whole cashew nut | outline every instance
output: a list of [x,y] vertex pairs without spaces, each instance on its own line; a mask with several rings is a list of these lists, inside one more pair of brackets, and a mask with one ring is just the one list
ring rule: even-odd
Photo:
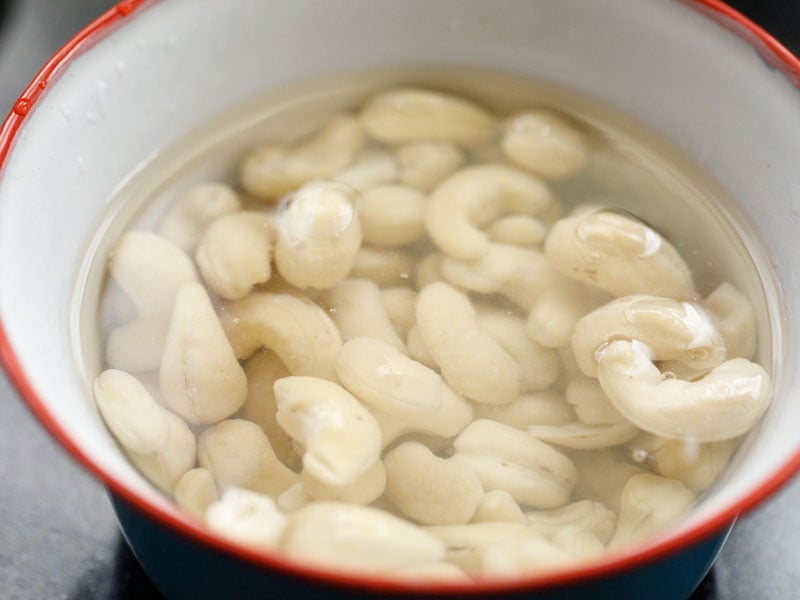
[[587,314],[575,326],[572,337],[572,347],[578,364],[585,375],[595,377],[597,370],[597,351],[610,340],[635,340],[648,347],[654,360],[665,360],[676,359],[695,369],[709,368],[720,364],[726,357],[726,345],[709,316],[694,304],[673,299],[639,295],[617,299]]
[[545,242],[545,254],[551,262],[567,276],[596,286],[617,297],[637,294],[647,294],[685,300],[696,299],[696,294],[690,269],[672,245],[652,228],[632,218],[606,210],[581,207],[569,216],[558,221],[553,225]]
[[219,183],[207,183],[192,186],[183,193],[169,209],[163,218],[159,226],[158,233],[165,238],[189,254],[193,254],[199,241],[209,224],[223,215],[234,213],[241,209],[241,202],[236,192],[227,185]]
[[539,219],[524,215],[512,215],[496,219],[486,230],[492,242],[516,245],[527,247],[533,247],[540,246],[545,240],[547,233],[547,228]]
[[332,486],[339,486],[351,483],[373,466],[379,458],[381,447],[381,431],[374,418],[355,397],[342,387],[329,381],[315,377],[291,376],[275,381],[274,388],[278,405],[277,420],[290,436],[304,448],[303,466],[315,479]]
[[368,134],[376,140],[390,144],[430,141],[472,145],[485,141],[494,133],[495,121],[493,116],[475,103],[452,95],[415,88],[399,88],[384,91],[374,96],[365,103],[360,115],[361,123]]
[[203,519],[208,507],[219,499],[212,473],[205,468],[194,468],[184,473],[178,481],[174,491],[174,498],[177,505],[197,518]]
[[362,230],[352,190],[340,184],[328,182],[308,184],[291,195],[276,217],[276,230],[275,259],[278,270],[284,279],[298,288],[329,288],[345,278],[353,266],[362,241]]
[[399,169],[399,178],[402,183],[426,192],[433,188],[463,165],[465,160],[463,153],[458,147],[452,144],[443,142],[419,142],[409,144],[399,147],[396,151],[396,158]]
[[161,395],[166,406],[191,423],[200,424],[211,424],[221,421],[236,412],[244,402],[247,394],[247,379],[234,354],[205,289],[199,284],[190,284],[183,287],[178,293],[166,340],[163,358],[159,374]]
[[450,176],[432,191],[425,209],[425,223],[427,231],[433,242],[447,255],[458,260],[473,261],[480,259],[489,251],[490,239],[480,228],[489,224],[501,216],[512,214],[521,214],[551,220],[558,209],[558,205],[546,185],[533,176],[504,165],[477,165],[467,167]]
[[295,146],[275,144],[265,144],[257,147],[246,156],[241,164],[239,173],[241,184],[247,192],[259,198],[274,200],[293,191],[311,181],[330,178],[350,164],[351,164],[366,142],[363,130],[355,118],[347,115],[339,115],[333,117],[309,138]]
[[387,477],[386,495],[402,514],[420,523],[428,525],[442,525],[466,523],[471,519],[483,498],[484,494],[479,478],[468,464],[457,457],[446,459],[437,457],[425,446],[417,442],[405,442],[390,451],[385,458]]
[[448,284],[440,282],[428,285],[418,296],[416,309],[418,330],[425,346],[441,369],[445,379],[455,390],[473,400],[494,405],[508,404],[519,396],[522,382],[522,371],[518,362],[492,337],[478,328],[476,311],[468,297]]
[[743,358],[731,359],[714,368],[703,378],[692,382],[674,379],[666,379],[652,362],[647,350],[638,342],[614,341],[597,351],[598,366],[597,375],[603,390],[619,412],[641,429],[671,439],[689,439],[701,442],[710,442],[734,438],[750,430],[766,410],[771,396],[771,379],[762,367]]
[[225,492],[221,499],[208,507],[206,514],[206,523],[211,530],[237,542],[260,549],[273,549],[278,546],[288,522],[287,518],[277,508],[272,498],[249,490],[232,488]]

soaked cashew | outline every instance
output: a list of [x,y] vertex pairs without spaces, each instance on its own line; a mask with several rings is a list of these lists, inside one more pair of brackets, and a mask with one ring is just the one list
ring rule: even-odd
[[603,390],[619,412],[641,429],[671,439],[688,438],[702,443],[734,438],[752,429],[767,408],[771,395],[771,379],[762,367],[743,358],[731,359],[714,368],[703,378],[692,382],[665,378],[651,360],[647,350],[638,342],[614,341],[597,351],[598,366],[597,375]]
[[649,474],[640,474],[630,478],[622,490],[620,511],[616,532],[607,546],[612,549],[631,544],[659,530],[685,512],[695,503],[696,498],[683,484],[678,481]]
[[368,279],[383,287],[399,285],[406,285],[415,272],[415,262],[412,256],[406,252],[396,249],[385,249],[362,246],[357,253],[352,267],[348,276],[354,279]]
[[293,375],[307,375],[336,380],[334,362],[343,342],[335,324],[319,306],[304,298],[291,295],[256,292],[242,299],[223,304],[220,316],[223,327],[238,358],[247,358],[262,346],[269,348],[279,357]]
[[418,88],[398,88],[380,92],[365,103],[360,115],[361,123],[368,134],[377,141],[396,144],[401,143],[430,141],[474,145],[485,141],[494,133],[495,119],[491,114],[476,104],[463,98]]
[[356,119],[347,115],[339,115],[332,118],[309,138],[295,146],[268,144],[258,146],[246,156],[241,164],[239,174],[241,183],[245,190],[256,197],[273,200],[293,191],[311,181],[330,178],[353,162],[365,143],[364,132]]
[[210,424],[218,422],[235,413],[244,402],[247,394],[247,381],[244,371],[238,363],[205,289],[199,284],[189,284],[181,289],[175,300],[175,306],[168,331],[162,363],[159,374],[161,395],[166,406],[190,422],[197,424]]
[[296,287],[321,289],[331,287],[345,278],[353,266],[362,241],[362,230],[352,191],[339,183],[311,183],[293,193],[277,216],[275,252],[276,265],[282,277]]
[[361,223],[364,241],[373,245],[395,247],[412,243],[421,237],[425,231],[423,217],[426,198],[424,194],[414,188],[402,185],[378,185],[370,188],[362,193],[358,206],[358,213]]
[[716,326],[726,343],[728,358],[742,358],[751,359],[755,352],[757,338],[755,316],[752,305],[745,295],[728,283],[722,283],[709,294],[702,302],[703,307],[712,317]]
[[602,503],[589,500],[582,500],[557,508],[544,511],[533,511],[524,513],[531,526],[543,535],[549,538],[555,536],[564,526],[577,526],[584,530],[589,531],[603,543],[607,543],[614,534],[617,524],[617,515]]
[[468,573],[479,573],[483,570],[484,556],[488,549],[497,544],[509,540],[520,540],[533,537],[540,539],[541,535],[525,523],[505,522],[481,522],[458,525],[450,525],[430,526],[425,529],[442,541],[445,547],[447,561],[455,564]]
[[587,144],[583,136],[576,128],[554,113],[544,110],[532,110],[512,115],[505,124],[505,131],[502,142],[503,151],[514,164],[540,176],[552,179],[561,179],[573,175],[586,164],[588,153]]
[[386,494],[403,515],[423,524],[432,525],[444,525],[466,523],[472,518],[484,495],[480,480],[468,464],[457,457],[446,459],[437,457],[425,446],[417,442],[404,442],[389,452],[385,459],[387,478]]
[[363,279],[346,279],[330,289],[325,296],[325,303],[333,320],[337,326],[344,341],[362,337],[368,337],[383,341],[402,354],[407,354],[405,343],[398,335],[390,321],[381,298],[381,290],[374,282]]
[[510,244],[526,247],[541,246],[547,234],[547,229],[541,221],[535,218],[523,215],[512,215],[499,218],[492,223],[487,229],[488,236],[492,242]]
[[207,508],[219,499],[212,473],[205,468],[195,468],[184,473],[178,481],[174,491],[175,502],[179,507],[200,519],[204,518]]
[[545,443],[512,427],[489,420],[479,419],[467,426],[453,442],[454,454],[468,462],[476,472],[485,490],[505,490],[519,503],[542,508],[552,508],[566,503],[576,482],[577,472],[573,463],[564,455]]
[[490,243],[489,238],[480,228],[488,225],[499,217],[510,214],[521,214],[550,220],[558,209],[558,205],[546,185],[533,176],[503,165],[477,165],[467,167],[450,176],[432,191],[425,209],[425,223],[427,231],[433,242],[447,255],[458,260],[471,261],[478,260],[488,252]]
[[600,449],[623,444],[630,441],[638,435],[639,429],[634,425],[627,422],[603,425],[588,425],[578,421],[558,426],[540,425],[528,426],[528,432],[536,438],[548,443],[567,448],[583,450],[590,449]]
[[407,337],[410,330],[414,325],[416,321],[416,295],[412,289],[400,286],[387,288],[380,290],[380,298],[387,316],[398,335],[403,339]]
[[386,487],[387,481],[387,472],[382,461],[378,460],[354,481],[341,485],[331,485],[315,477],[311,471],[304,470],[301,475],[305,494],[311,499],[317,501],[327,500],[362,505],[370,504],[382,495]]
[[290,556],[306,564],[311,563],[333,568],[371,572],[382,572],[440,561],[444,556],[444,545],[432,534],[384,511],[373,508],[332,502],[316,502],[302,508],[290,515],[288,528],[283,539],[283,547]]
[[485,522],[505,522],[528,523],[525,515],[518,504],[509,493],[503,490],[492,490],[484,494],[481,502],[473,515],[472,522],[476,523]]
[[577,362],[585,375],[595,377],[597,372],[597,352],[610,340],[634,340],[646,346],[653,360],[665,360],[676,359],[694,369],[710,368],[719,365],[726,357],[725,342],[708,315],[694,304],[673,299],[639,295],[617,299],[586,315],[576,324],[572,337],[572,345]]
[[278,508],[286,514],[292,513],[313,501],[306,493],[304,484],[301,482],[291,486],[281,494],[276,497],[275,501]]
[[313,377],[289,376],[276,381],[274,387],[278,405],[277,420],[290,436],[304,448],[303,467],[316,479],[331,486],[339,486],[351,483],[373,466],[379,458],[381,446],[381,432],[373,416],[345,389],[329,381]]
[[525,326],[519,319],[508,312],[483,306],[477,310],[477,320],[478,326],[496,340],[518,363],[522,371],[521,392],[534,392],[544,390],[550,387],[558,378],[560,366],[560,361],[556,351],[542,346],[531,339],[525,332]]
[[397,179],[398,175],[398,163],[390,153],[374,150],[367,150],[351,165],[331,178],[334,180],[346,184],[362,193],[372,187],[389,183]]
[[220,499],[209,507],[206,513],[206,522],[210,529],[234,541],[260,549],[272,549],[278,546],[288,522],[287,518],[277,508],[272,498],[249,490],[230,488]]
[[616,296],[643,294],[686,300],[695,299],[696,294],[690,269],[672,245],[652,228],[632,218],[611,211],[582,207],[554,224],[545,242],[545,253],[550,262],[568,276],[596,286]]
[[241,209],[241,202],[235,191],[227,185],[219,183],[206,183],[192,186],[185,191],[181,195],[165,214],[159,226],[158,233],[165,238],[189,254],[193,254],[198,243],[209,224],[224,215],[234,213]]
[[336,363],[336,371],[344,387],[364,403],[397,419],[413,422],[431,417],[442,405],[444,396],[448,391],[441,377],[434,371],[400,353],[390,345],[378,339],[362,337],[349,340],[341,348]]
[[546,391],[532,394],[524,394],[511,403],[503,406],[476,405],[476,417],[497,421],[526,432],[530,425],[547,425],[556,426],[566,424],[574,420],[574,415],[562,396],[555,392]]
[[219,423],[202,434],[198,442],[198,459],[200,466],[210,471],[213,475],[218,488],[223,492],[234,487],[243,488],[271,496],[277,496],[299,481],[299,476],[278,460],[267,437],[256,424],[240,419],[230,419]]
[[508,404],[519,396],[522,379],[522,370],[518,362],[493,338],[479,329],[476,320],[476,313],[468,297],[448,284],[439,282],[428,285],[418,296],[416,310],[419,333],[425,346],[441,369],[445,379],[455,390],[476,401],[494,405]]
[[645,469],[626,462],[624,453],[619,448],[609,448],[604,450],[582,451],[572,452],[570,456],[578,470],[578,481],[573,492],[574,497],[591,499],[599,502],[618,512],[620,507],[621,498],[620,494],[625,484],[632,476],[645,473]]
[[575,413],[580,421],[588,425],[610,425],[625,422],[625,418],[614,407],[608,399],[596,379],[581,376],[570,380],[566,387],[565,394],[566,401],[573,406]]
[[406,341],[406,345],[410,357],[428,367],[435,370],[440,369],[435,360],[426,347],[421,337],[418,327],[415,325],[409,330]]
[[294,471],[299,471],[301,466],[301,458],[294,448],[293,441],[277,422],[277,402],[274,395],[273,384],[279,379],[290,375],[289,371],[275,353],[262,349],[245,362],[244,368],[248,384],[246,400],[239,411],[238,416],[254,423],[261,427],[268,439],[273,450],[280,461]]
[[399,147],[396,151],[396,159],[398,164],[400,182],[426,192],[432,189],[447,177],[463,165],[465,159],[463,153],[457,146],[447,143],[425,142],[418,142]]
[[541,536],[531,533],[528,537],[521,539],[505,540],[494,544],[486,549],[483,559],[483,574],[492,577],[518,577],[522,575],[562,569],[574,564],[576,558]]
[[223,216],[211,223],[199,242],[196,254],[196,261],[201,274],[209,289],[222,298],[231,299],[241,298],[249,294],[254,286],[268,281],[271,275],[271,243],[270,218],[266,214],[253,212],[239,212]]
[[593,559],[601,557],[605,552],[605,545],[591,532],[579,526],[573,525],[566,525],[554,534],[551,539],[551,542],[569,555],[577,559]]

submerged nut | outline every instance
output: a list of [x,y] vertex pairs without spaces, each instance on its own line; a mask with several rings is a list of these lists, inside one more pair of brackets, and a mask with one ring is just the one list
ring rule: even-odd
[[588,500],[580,500],[558,508],[542,511],[529,511],[524,514],[531,525],[544,536],[551,538],[564,528],[568,526],[574,526],[591,533],[603,543],[607,543],[615,533],[617,522],[617,515],[605,505],[599,502]]
[[205,468],[195,468],[184,473],[177,483],[174,492],[175,501],[177,505],[194,516],[202,519],[208,507],[219,499],[212,473]]
[[363,238],[365,242],[373,245],[395,247],[412,243],[422,236],[424,232],[423,214],[426,201],[425,195],[415,188],[396,184],[374,186],[363,192],[358,203],[358,212],[363,232]]
[[232,540],[260,549],[272,549],[278,546],[288,520],[276,507],[272,498],[249,490],[232,488],[224,494],[220,500],[210,505],[206,513],[206,522],[210,529]]
[[192,186],[182,193],[164,216],[159,226],[158,233],[165,238],[189,254],[194,253],[196,246],[209,224],[224,215],[234,213],[241,208],[241,203],[235,191],[227,185],[219,183],[206,183]]
[[742,358],[751,359],[755,352],[757,337],[755,315],[752,305],[745,295],[728,283],[722,283],[713,290],[702,302],[703,308],[710,314],[728,349],[727,358]]
[[303,470],[301,477],[304,493],[311,501],[334,501],[360,505],[366,505],[372,503],[384,493],[387,481],[387,475],[384,463],[378,459],[375,463],[353,481],[340,485],[332,485],[317,478],[311,470]]
[[465,159],[461,150],[455,145],[444,142],[418,142],[400,146],[395,153],[399,169],[399,178],[402,183],[424,191],[430,190],[463,165]]

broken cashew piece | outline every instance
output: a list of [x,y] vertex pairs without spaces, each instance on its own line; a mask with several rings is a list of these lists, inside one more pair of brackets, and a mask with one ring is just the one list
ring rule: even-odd
[[528,215],[550,221],[559,207],[546,185],[536,178],[511,167],[500,165],[477,165],[467,167],[450,176],[432,191],[425,209],[425,223],[428,234],[437,247],[454,259],[466,261],[478,260],[488,252],[490,243],[489,236],[481,229],[504,215]]
[[213,424],[225,419],[237,411],[245,401],[247,390],[247,379],[234,354],[205,289],[199,284],[189,284],[181,289],[176,298],[175,305],[168,332],[159,376],[161,395],[166,406],[191,423],[200,424]]
[[731,359],[714,368],[702,378],[693,382],[665,378],[652,362],[646,348],[638,342],[614,341],[597,350],[598,369],[597,374],[603,390],[619,412],[641,429],[671,439],[688,439],[700,442],[711,442],[734,438],[750,430],[766,410],[771,396],[771,379],[762,367],[743,358]]
[[206,514],[206,523],[211,530],[225,537],[240,543],[260,549],[273,549],[277,547],[288,522],[287,517],[276,507],[272,498],[249,490],[232,488],[225,492],[221,499],[208,507]]
[[418,295],[416,308],[417,326],[423,343],[441,369],[445,380],[458,392],[475,401],[493,405],[509,404],[519,396],[522,382],[522,370],[519,363],[492,337],[478,328],[477,314],[467,295],[442,282],[437,282],[429,285]]
[[291,437],[303,447],[303,466],[315,479],[332,486],[339,486],[351,483],[373,466],[379,458],[381,447],[381,431],[374,418],[360,402],[342,387],[329,381],[313,377],[289,376],[276,381],[274,387],[278,406],[277,421]]
[[569,500],[570,493],[576,482],[577,472],[572,461],[556,449],[526,433],[504,424],[480,418],[467,426],[453,442],[454,455],[468,462],[478,476],[485,490],[505,490],[519,503],[542,508],[551,508],[563,505]]
[[209,289],[219,296],[226,299],[236,299],[248,295],[255,285],[267,282],[271,275],[271,244],[270,217],[263,213],[243,211],[223,216],[211,223],[199,242],[196,253],[196,260],[201,274]]
[[231,419],[222,422],[207,430],[201,435],[198,444],[198,458],[200,466],[211,472],[218,487],[223,492],[233,487],[244,488],[270,496],[277,496],[299,481],[299,476],[278,460],[267,437],[258,425],[242,419]]
[[362,230],[352,189],[335,182],[310,183],[293,193],[279,210],[276,219],[275,261],[278,271],[287,282],[301,289],[311,288],[320,289],[328,288],[343,280],[353,266],[362,241]]
[[363,192],[357,206],[363,234],[363,241],[376,246],[398,247],[413,243],[424,234],[424,210],[427,198],[420,190],[403,185],[394,184],[374,186]]
[[360,115],[361,123],[368,134],[375,140],[391,144],[429,141],[473,145],[486,141],[494,133],[495,119],[490,113],[471,101],[452,95],[416,88],[400,88],[382,91],[367,101]]
[[293,375],[307,375],[337,380],[333,365],[342,343],[337,327],[323,309],[308,299],[292,295],[256,292],[242,299],[226,303],[221,309],[220,318],[237,358],[247,358],[263,345],[273,351]]
[[366,141],[363,130],[355,118],[347,115],[339,115],[332,118],[315,132],[311,137],[294,146],[274,144],[265,144],[257,147],[246,156],[241,164],[239,173],[241,184],[248,193],[263,199],[274,200],[291,192],[311,181],[330,178],[353,162]]
[[302,562],[323,565],[327,567],[366,572],[381,572],[440,561],[444,556],[444,545],[435,536],[419,527],[379,509],[333,502],[314,502],[291,514],[282,545],[288,555]]
[[576,360],[583,373],[591,377],[596,377],[597,351],[610,340],[634,340],[647,346],[653,360],[668,360],[675,359],[694,369],[712,368],[726,359],[726,344],[707,313],[693,303],[665,298],[639,295],[616,299],[584,316],[575,326],[571,342]]
[[565,275],[596,286],[618,297],[639,294],[646,294],[691,301],[697,296],[692,279],[691,271],[675,248],[656,231],[639,221],[615,212],[589,207],[580,207],[569,216],[556,222],[551,229],[545,243],[545,255]]
[[241,203],[235,191],[227,185],[219,183],[206,183],[192,186],[182,193],[164,216],[159,226],[158,233],[165,238],[189,254],[193,254],[200,239],[208,226],[215,220],[225,215],[237,212],[241,207]]
[[175,503],[184,510],[198,518],[203,519],[208,507],[219,499],[212,473],[205,468],[196,468],[188,471],[179,479],[174,491]]
[[463,153],[457,146],[444,142],[419,142],[401,146],[396,151],[396,158],[398,165],[400,182],[426,192],[432,189],[447,177],[463,165],[465,160]]
[[456,457],[447,459],[437,457],[423,444],[416,442],[404,442],[389,452],[385,459],[387,478],[386,494],[402,514],[420,523],[428,525],[442,525],[466,523],[472,518],[484,495],[480,480],[469,464]]
[[583,136],[576,128],[554,113],[544,110],[531,110],[512,115],[505,123],[505,132],[502,142],[503,151],[512,163],[537,175],[550,179],[562,179],[575,174],[585,165],[588,155],[587,144]]

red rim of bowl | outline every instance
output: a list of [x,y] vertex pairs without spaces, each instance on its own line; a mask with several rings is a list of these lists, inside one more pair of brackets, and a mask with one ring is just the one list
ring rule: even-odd
[[[178,533],[259,566],[278,569],[289,575],[312,578],[322,583],[383,593],[410,593],[420,589],[412,584],[371,576],[345,574],[321,568],[306,567],[280,557],[252,550],[209,533],[196,521],[176,510],[166,510],[139,496],[132,488],[85,453],[61,426],[38,395],[18,360],[0,318],[0,359],[11,381],[32,412],[52,435],[73,457],[98,478],[115,494],[149,517]],[[616,574],[653,561],[702,541],[731,523],[741,514],[753,508],[776,491],[800,469],[800,449],[761,485],[732,506],[680,535],[623,553],[616,554],[595,563],[532,577],[464,584],[426,583],[424,589],[427,594],[456,594],[460,596],[563,586],[606,575]],[[16,102],[0,129],[0,173],[16,137],[26,118],[48,86],[70,62],[138,10],[160,0],[124,0],[90,23],[60,49],[41,69]],[[800,60],[767,32],[721,0],[688,0],[687,4],[753,45],[770,66],[779,70],[800,89]]]

